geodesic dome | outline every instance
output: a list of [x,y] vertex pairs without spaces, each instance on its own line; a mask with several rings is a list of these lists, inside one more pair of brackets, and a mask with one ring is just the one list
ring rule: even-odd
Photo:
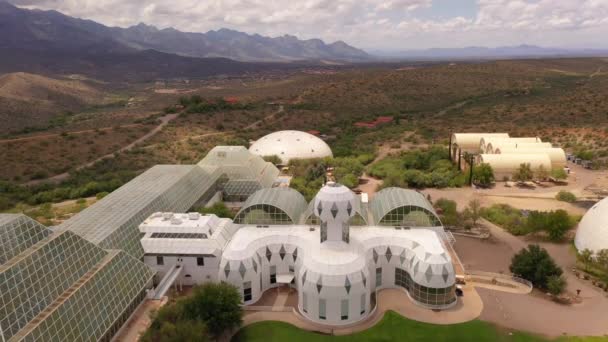
[[603,249],[608,249],[608,198],[602,200],[594,205],[583,217],[579,224],[574,241],[578,251],[588,249],[596,253]]

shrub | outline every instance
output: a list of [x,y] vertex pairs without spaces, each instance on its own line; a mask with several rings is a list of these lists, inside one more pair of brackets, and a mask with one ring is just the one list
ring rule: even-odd
[[232,211],[222,202],[217,202],[210,207],[206,207],[200,208],[197,210],[202,214],[214,214],[219,217],[222,218],[228,218],[233,219],[234,215]]
[[567,283],[564,277],[562,276],[556,275],[552,275],[547,278],[547,289],[551,294],[556,296],[560,294],[565,290]]
[[481,163],[473,168],[473,182],[480,185],[485,187],[489,186],[493,184],[495,179],[494,177],[494,173],[492,168],[489,164],[485,163]]
[[529,163],[521,163],[519,167],[514,173],[512,177],[514,181],[524,182],[532,180],[534,176],[533,172]]
[[556,168],[551,171],[551,176],[556,179],[558,180],[562,180],[567,178],[567,174],[565,170],[562,168]]
[[211,334],[217,337],[224,332],[240,326],[242,319],[241,296],[239,289],[231,284],[225,283],[207,283],[203,285],[195,287],[191,296],[188,300],[184,302],[184,314],[186,318],[196,320],[201,320],[205,322]]
[[542,289],[548,289],[549,278],[553,276],[561,276],[563,272],[561,268],[556,264],[546,250],[537,245],[529,245],[528,247],[521,250],[520,252],[513,256],[510,267],[510,271],[514,274],[530,281],[536,286]]
[[440,198],[435,203],[435,207],[440,209],[441,213],[441,219],[443,224],[447,226],[453,226],[458,225],[460,220],[459,215],[457,210],[457,206],[456,202],[448,199]]
[[571,203],[576,202],[577,198],[573,193],[566,191],[562,190],[557,193],[556,198],[557,200],[566,202]]

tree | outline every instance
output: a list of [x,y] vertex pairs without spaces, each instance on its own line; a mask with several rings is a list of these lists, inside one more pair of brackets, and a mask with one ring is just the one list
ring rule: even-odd
[[542,165],[541,165],[537,168],[536,173],[536,179],[542,181],[546,180],[549,176],[549,170],[548,170]]
[[567,283],[564,277],[560,275],[552,275],[547,278],[547,289],[552,295],[556,296],[560,294],[565,290]]
[[583,263],[585,270],[588,270],[590,264],[592,263],[593,259],[593,251],[592,251],[589,249],[584,249],[583,251],[579,252],[579,254],[578,256],[580,261]]
[[441,213],[441,220],[444,225],[449,226],[454,226],[458,224],[460,220],[459,219],[459,215],[457,209],[457,205],[455,201],[449,200],[443,198],[439,198],[435,203],[435,207],[439,208]]
[[533,179],[533,174],[530,163],[522,163],[513,175],[513,180],[515,181],[524,182],[529,181]]
[[489,186],[493,184],[495,180],[494,173],[492,168],[490,164],[485,163],[481,163],[473,168],[473,181],[474,183],[485,187]]
[[537,245],[529,245],[528,247],[521,250],[520,252],[513,256],[510,267],[510,271],[514,274],[530,281],[537,287],[544,289],[547,289],[549,277],[554,276],[561,276],[563,272],[561,268],[556,264],[546,250]]
[[553,212],[553,211],[548,214],[547,223],[547,231],[550,241],[561,241],[566,233],[572,226],[569,214],[564,210],[560,209]]
[[339,182],[349,188],[355,188],[359,183],[358,177],[357,177],[353,174],[347,174],[339,179]]
[[239,327],[242,322],[241,296],[238,288],[228,283],[223,282],[221,283],[207,283],[203,285],[194,287],[191,297],[184,304],[184,309],[185,317],[189,319],[197,319],[205,322],[210,333],[214,336],[218,336],[227,331]]
[[234,213],[223,203],[225,202],[218,202],[209,207],[204,207],[199,209],[198,211],[202,214],[214,214],[219,217],[222,218],[228,218],[233,219],[234,217]]
[[596,254],[596,260],[597,262],[603,269],[608,270],[608,249],[601,249],[603,250],[599,250]]
[[188,320],[184,321],[179,321],[175,323],[167,322],[163,322],[158,330],[148,329],[145,334],[141,338],[141,342],[165,342],[188,341],[195,341],[204,342],[209,341],[204,323],[200,321],[195,321]]
[[472,222],[472,226],[476,226],[478,221],[481,217],[481,212],[482,210],[480,201],[478,199],[474,199],[469,202],[469,203],[466,209],[465,210],[465,218],[470,219]]
[[558,180],[562,180],[567,178],[567,174],[565,170],[562,168],[556,168],[551,171],[551,176],[556,179]]

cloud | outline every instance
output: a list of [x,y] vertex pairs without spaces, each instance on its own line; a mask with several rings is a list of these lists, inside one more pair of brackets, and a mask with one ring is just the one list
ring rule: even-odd
[[328,41],[344,40],[355,46],[400,49],[481,45],[491,46],[528,43],[541,45],[562,46],[608,47],[608,42],[601,38],[608,36],[608,0],[477,0],[475,13],[472,17],[450,16],[438,18],[431,15],[420,16],[420,9],[433,14],[433,6],[440,6],[432,0],[293,0],[289,2],[278,0],[33,0],[10,0],[15,4],[29,8],[54,9],[72,16],[90,19],[112,26],[128,26],[143,22],[162,28],[173,27],[182,31],[204,32],[225,27],[252,33],[274,36],[292,34],[304,38],[321,38]]

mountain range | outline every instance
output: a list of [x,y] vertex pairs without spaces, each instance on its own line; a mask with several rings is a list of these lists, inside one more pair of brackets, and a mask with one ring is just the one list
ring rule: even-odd
[[142,23],[128,28],[109,27],[90,20],[86,20],[70,17],[55,11],[29,10],[16,7],[6,2],[0,2],[0,27],[3,33],[0,37],[0,45],[9,47],[30,48],[37,45],[41,48],[59,48],[66,49],[83,48],[93,52],[104,52],[109,51],[117,53],[151,50],[188,57],[207,58],[227,58],[239,61],[279,62],[309,60],[326,60],[356,61],[365,60],[370,57],[366,52],[352,47],[341,41],[329,44],[317,39],[301,40],[294,36],[287,35],[274,38],[266,37],[256,34],[252,35],[228,29],[222,29],[205,33],[182,32],[172,28],[160,29]]
[[488,47],[477,47],[477,46],[458,48],[434,48],[419,50],[372,50],[371,53],[381,58],[402,59],[497,59],[526,58],[549,57],[585,57],[608,56],[608,49],[575,49],[542,47],[523,44],[515,46],[505,46],[492,48]]

